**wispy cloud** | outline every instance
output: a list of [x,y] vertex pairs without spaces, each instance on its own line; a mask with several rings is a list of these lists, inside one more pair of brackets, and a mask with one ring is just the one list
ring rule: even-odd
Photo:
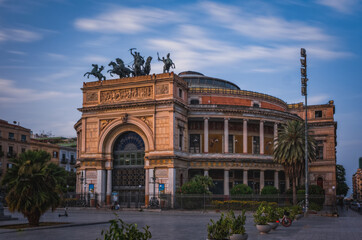
[[87,63],[104,63],[109,62],[109,58],[108,58],[101,56],[93,55],[90,55],[83,57],[82,60]]
[[64,94],[60,92],[54,91],[42,91],[26,88],[20,88],[16,86],[15,87],[15,82],[10,80],[4,79],[0,79],[0,102],[4,104],[21,103],[36,101],[40,100],[51,99],[59,97],[72,97],[72,94]]
[[36,32],[26,30],[22,29],[14,29],[4,28],[0,28],[0,42],[5,41],[27,42],[30,42],[38,40],[42,38],[42,35]]
[[331,97],[327,95],[323,94],[324,95],[310,96],[309,95],[308,102],[310,104],[316,104],[327,103],[330,99],[331,101]]
[[[160,38],[148,39],[148,46],[154,50],[163,49],[166,45],[168,50],[172,52],[172,57],[177,60],[177,69],[193,69],[196,65],[199,69],[220,65],[228,66],[240,64],[242,61],[261,60],[265,63],[270,63],[283,62],[287,64],[298,56],[300,47],[299,44],[294,45],[272,44],[268,46],[249,45],[235,46],[227,40],[223,41],[208,35],[206,31],[199,27],[188,25],[182,25],[178,30],[177,36],[166,38],[168,39]],[[307,52],[317,59],[332,59],[346,57],[352,55],[346,52],[333,51],[325,48],[324,46],[311,45]],[[265,67],[259,67],[253,71],[266,72],[279,71],[275,68]]]
[[68,58],[64,55],[55,53],[46,53],[46,57],[47,55],[50,59],[57,60],[64,60]]
[[339,12],[344,13],[350,13],[354,11],[355,7],[355,6],[359,4],[359,1],[357,0],[317,0],[317,3],[331,8]]
[[220,26],[228,28],[244,36],[256,39],[274,40],[275,41],[282,42],[287,40],[308,41],[326,41],[331,40],[332,37],[324,33],[322,29],[312,26],[310,26],[302,22],[288,20],[278,16],[267,16],[256,13],[252,13],[247,10],[243,10],[242,8],[235,8],[235,6],[221,4],[210,2],[203,2],[200,6],[213,18],[211,19],[220,25]]
[[9,50],[7,52],[12,54],[19,55],[26,55],[26,53],[21,51]]
[[75,27],[81,30],[97,32],[110,33],[135,34],[140,32],[147,31],[159,24],[168,23],[175,21],[177,13],[175,12],[154,8],[135,8],[117,7],[117,9],[108,11],[104,13],[93,18],[87,18],[77,19],[75,22]]

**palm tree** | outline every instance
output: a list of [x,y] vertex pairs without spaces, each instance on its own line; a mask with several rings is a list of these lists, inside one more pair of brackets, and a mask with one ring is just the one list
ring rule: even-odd
[[[305,171],[305,129],[304,122],[298,121],[289,121],[280,128],[277,139],[275,140],[274,157],[274,161],[284,166],[286,173],[292,178],[293,192],[293,204],[296,205],[297,203],[296,188],[296,179],[304,175]],[[308,135],[308,158],[309,162],[315,160],[316,150],[316,145],[314,140],[312,136]]]
[[61,191],[60,185],[64,176],[64,170],[52,163],[49,163],[50,159],[50,154],[44,151],[27,151],[27,152],[20,154],[18,158],[11,159],[12,167],[8,169],[1,183],[1,184],[6,186],[7,190],[6,200],[11,212],[17,211],[22,213],[28,220],[30,226],[38,226],[41,215],[51,208],[53,211],[60,203],[61,199],[60,197]]

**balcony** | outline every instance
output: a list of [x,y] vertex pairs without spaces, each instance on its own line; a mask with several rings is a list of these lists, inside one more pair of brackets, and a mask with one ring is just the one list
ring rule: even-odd
[[61,164],[67,164],[68,163],[68,159],[66,158],[62,158],[61,160]]
[[70,162],[71,165],[75,165],[76,163],[75,159],[72,159]]

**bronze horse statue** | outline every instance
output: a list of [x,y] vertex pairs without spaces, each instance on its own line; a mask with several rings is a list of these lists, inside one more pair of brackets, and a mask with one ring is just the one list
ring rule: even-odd
[[150,55],[147,59],[143,68],[143,72],[142,70],[143,75],[149,75],[149,74],[151,70],[151,64],[152,58]]
[[93,68],[91,71],[92,72],[87,72],[83,75],[86,76],[86,74],[88,79],[90,74],[91,75],[92,75],[96,77],[100,82],[103,78],[103,80],[106,80],[106,77],[100,72],[104,70],[104,66],[101,66],[99,69],[97,64],[92,64]]
[[113,74],[119,75],[120,78],[129,77],[132,75],[130,74],[134,75],[134,72],[125,66],[123,60],[122,61],[119,57],[118,59],[117,57],[116,62],[111,61],[108,65],[113,67],[114,68],[107,71],[113,77],[112,73]]

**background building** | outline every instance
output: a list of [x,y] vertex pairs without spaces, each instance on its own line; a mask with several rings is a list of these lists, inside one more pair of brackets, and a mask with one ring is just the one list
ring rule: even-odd
[[[7,169],[11,167],[11,163],[9,163],[9,159],[16,157],[20,154],[28,150],[43,150],[47,152],[51,155],[51,162],[64,167],[68,171],[74,170],[76,155],[76,138],[67,139],[69,138],[51,138],[44,136],[35,139],[31,132],[31,130],[20,126],[16,121],[12,124],[0,119],[0,177],[4,175]],[[61,162],[60,151],[62,155],[65,153],[66,161]]]
[[[121,203],[125,202],[130,203],[137,201],[137,193],[144,192],[146,206],[151,196],[158,195],[159,191],[173,196],[177,188],[197,174],[208,175],[214,180],[215,186],[213,193],[228,197],[233,186],[240,183],[248,184],[257,194],[266,185],[275,186],[283,192],[290,187],[290,181],[282,166],[273,162],[273,140],[277,137],[279,125],[289,120],[303,120],[304,107],[302,103],[289,104],[278,98],[265,94],[243,90],[231,82],[205,76],[199,73],[190,71],[177,74],[171,73],[83,83],[83,95],[82,118],[74,125],[78,135],[77,152],[77,192],[95,191],[99,196],[99,201],[110,203],[112,194],[119,195]],[[326,104],[310,106],[308,112],[310,122],[310,134],[314,135],[318,142],[318,160],[310,166],[310,183],[322,186],[327,194],[325,204],[332,205],[335,199],[336,175],[336,131],[337,125],[334,119],[335,108],[332,100]],[[155,176],[157,187],[152,180]],[[299,183],[304,183],[304,179],[299,179]]]
[[360,201],[362,200],[362,157],[360,157],[359,160],[359,168],[358,168],[356,173],[352,175],[353,193],[353,199]]

